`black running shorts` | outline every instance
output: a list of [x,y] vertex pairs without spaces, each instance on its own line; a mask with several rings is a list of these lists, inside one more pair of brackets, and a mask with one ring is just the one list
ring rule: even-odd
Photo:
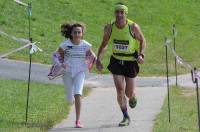
[[136,77],[139,72],[139,67],[137,61],[122,61],[117,59],[112,56],[110,58],[110,62],[107,68],[108,68],[108,69],[112,74],[119,75],[123,75],[127,77],[133,78]]

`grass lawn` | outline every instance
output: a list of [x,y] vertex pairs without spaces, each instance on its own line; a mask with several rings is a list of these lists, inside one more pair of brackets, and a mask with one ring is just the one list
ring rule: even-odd
[[[165,50],[163,45],[164,37],[172,35],[172,26],[175,22],[178,31],[177,38],[177,53],[186,60],[197,67],[200,67],[200,61],[196,61],[199,57],[200,45],[199,47],[200,35],[200,26],[199,22],[200,18],[199,11],[200,5],[200,1],[196,0],[151,0],[150,2],[146,0],[136,0],[132,1],[128,0],[122,0],[128,5],[129,9],[128,17],[140,25],[143,32],[146,38],[147,44],[145,62],[145,64],[141,66],[141,71],[140,75],[149,76],[156,75],[160,76],[165,74]],[[32,2],[31,33],[33,40],[41,42],[39,45],[44,51],[33,56],[33,61],[44,63],[51,63],[50,55],[59,45],[63,40],[60,34],[60,25],[66,21],[81,21],[85,23],[87,28],[85,39],[93,44],[93,49],[97,54],[97,50],[101,42],[104,25],[112,20],[113,20],[113,6],[118,0],[92,0],[55,0],[57,1],[50,0],[44,0],[40,1],[36,0],[23,0],[23,2]],[[28,23],[26,11],[23,6],[19,6],[11,0],[0,0],[0,30],[20,38],[28,38]],[[7,52],[23,45],[12,40],[0,34],[0,54]],[[8,57],[13,59],[28,60],[27,50],[21,51]],[[108,48],[103,61],[106,68],[109,61],[109,56],[111,52],[111,48]],[[184,73],[185,71],[183,67],[179,67],[179,72]],[[170,61],[170,67],[173,67],[173,60],[171,56]],[[109,72],[104,68],[104,73]],[[171,76],[172,72],[170,72]]]
[[197,105],[196,94],[196,90],[194,89],[188,89],[172,87],[170,90],[171,94],[170,99],[171,97],[171,122],[169,125],[168,118],[168,109],[167,96],[166,98],[161,112],[157,117],[155,121],[153,132],[197,132],[198,130]]
[[[9,131],[10,132],[35,132],[46,131],[50,128],[55,124],[59,122],[63,119],[67,117],[70,109],[70,105],[66,102],[64,93],[64,89],[62,85],[52,85],[36,83],[31,82],[30,89],[28,119],[27,127],[25,124],[26,103],[27,89],[27,82],[23,81],[13,80],[9,80],[0,78],[0,98],[1,96],[0,103],[0,131],[5,132]],[[88,88],[85,88],[84,95],[88,94]]]

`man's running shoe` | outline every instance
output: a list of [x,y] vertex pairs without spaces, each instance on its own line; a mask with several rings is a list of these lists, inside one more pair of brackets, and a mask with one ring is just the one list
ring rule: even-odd
[[135,107],[137,103],[137,101],[136,97],[133,97],[129,99],[129,105],[131,108],[135,108]]
[[130,123],[130,118],[124,117],[122,121],[119,123],[119,127],[128,126]]

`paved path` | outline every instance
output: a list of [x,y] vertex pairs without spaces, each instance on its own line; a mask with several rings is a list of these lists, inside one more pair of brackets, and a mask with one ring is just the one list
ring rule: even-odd
[[[151,132],[153,125],[155,117],[160,111],[164,98],[166,94],[166,77],[137,77],[137,90],[138,104],[135,109],[129,109],[130,116],[132,122],[130,126],[121,128],[117,126],[119,121],[122,119],[122,115],[118,106],[116,99],[116,94],[111,75],[106,75],[88,74],[85,85],[93,88],[91,94],[87,97],[83,99],[83,105],[81,117],[83,123],[85,127],[83,129],[79,129],[73,128],[75,115],[74,106],[72,108],[70,113],[67,118],[60,123],[56,125],[49,131],[54,132],[58,132],[71,131],[76,132],[80,131],[91,132],[128,132],[134,131],[135,132]],[[0,77],[23,80],[27,80],[28,74],[28,63],[19,61],[8,60],[4,60],[0,59]],[[61,78],[51,81],[48,80],[46,76],[48,72],[50,65],[34,64],[36,63],[32,64],[32,69],[31,80],[39,82],[46,83],[62,84]],[[190,74],[179,76],[179,85],[190,87],[194,87],[194,84],[192,84]],[[170,80],[170,84],[174,84],[174,76]]]
[[57,125],[52,129],[49,131],[54,132],[58,132],[71,131],[76,132],[80,131],[91,132],[122,132],[120,131],[127,132],[150,132],[152,128],[153,124],[153,118],[154,120],[156,115],[160,110],[160,108],[163,102],[164,97],[167,91],[163,88],[157,87],[151,88],[153,87],[139,87],[137,92],[138,98],[138,104],[136,108],[134,109],[129,109],[129,113],[131,117],[131,125],[127,127],[120,128],[117,126],[119,122],[122,118],[122,115],[118,106],[116,99],[116,94],[114,87],[108,87],[106,88],[100,88],[93,90],[93,91],[89,97],[85,98],[84,98],[83,102],[82,115],[82,121],[84,124],[84,129],[78,130],[80,129],[73,128],[74,124],[75,113],[74,106],[72,109],[67,119],[62,121],[61,123]]

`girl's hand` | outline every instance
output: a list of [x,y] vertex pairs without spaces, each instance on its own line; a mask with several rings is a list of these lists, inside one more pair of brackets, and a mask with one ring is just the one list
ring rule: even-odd
[[63,63],[61,65],[62,68],[66,69],[67,68],[67,64]]

